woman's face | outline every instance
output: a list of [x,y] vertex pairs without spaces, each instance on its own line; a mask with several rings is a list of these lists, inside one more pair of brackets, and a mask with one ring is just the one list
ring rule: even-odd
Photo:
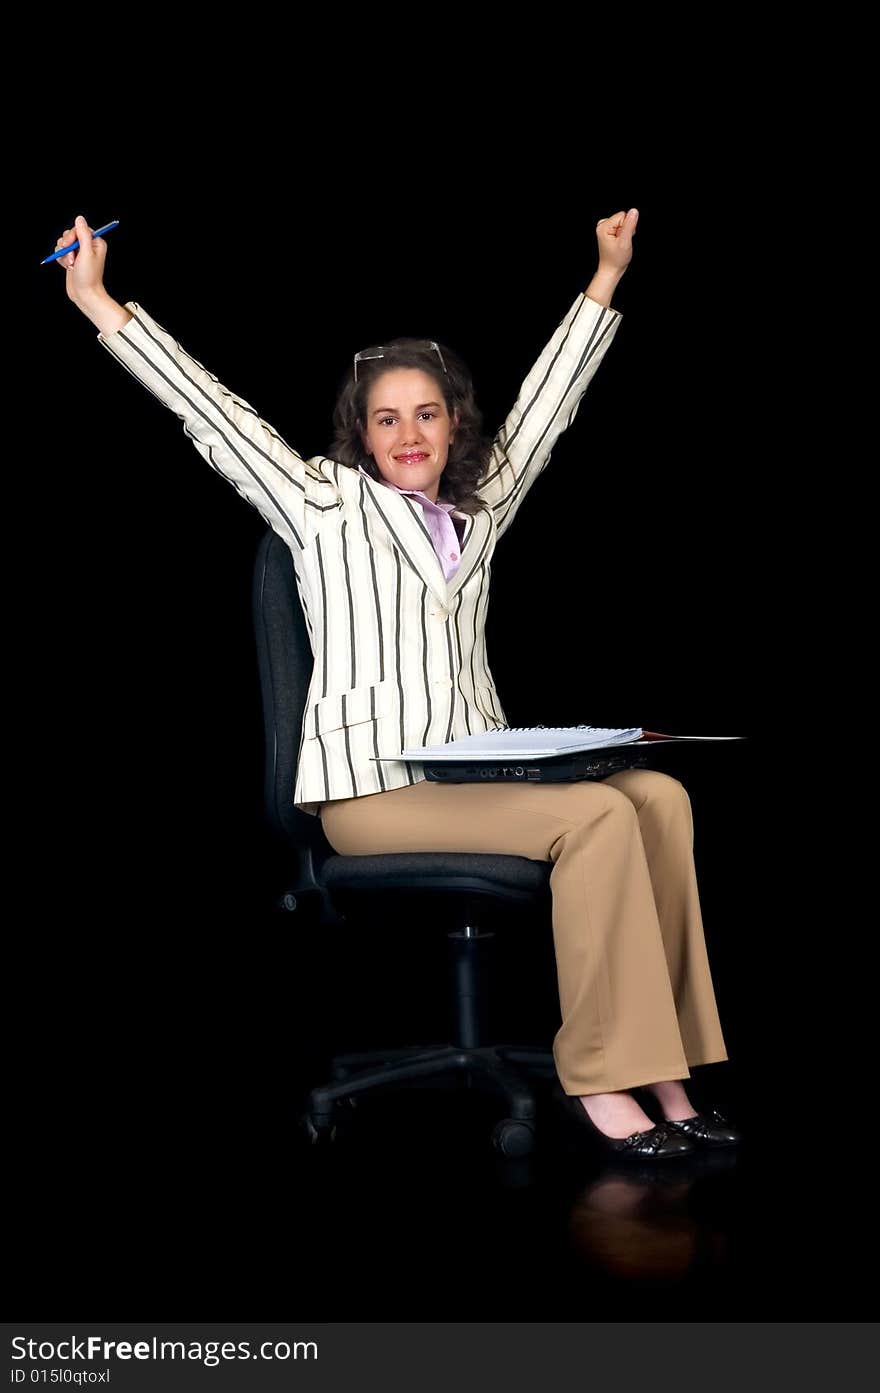
[[[397,487],[424,492],[433,502],[437,501],[439,484],[458,423],[457,415],[450,419],[439,383],[429,374],[414,368],[396,368],[387,371],[373,381],[368,394],[366,432],[361,431],[365,451],[373,456],[382,476]],[[422,457],[411,462],[404,458],[408,454],[417,454]]]

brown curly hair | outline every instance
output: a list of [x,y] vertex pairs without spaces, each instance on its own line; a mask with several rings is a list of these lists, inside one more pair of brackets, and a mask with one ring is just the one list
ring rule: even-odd
[[487,471],[493,442],[483,431],[482,413],[476,405],[471,374],[464,360],[444,343],[438,344],[446,370],[444,374],[435,352],[422,339],[399,337],[383,345],[383,357],[359,361],[356,383],[352,368],[348,369],[339,384],[333,415],[334,437],[329,453],[330,457],[355,470],[361,467],[376,480],[382,477],[374,457],[365,451],[361,431],[366,429],[367,405],[371,384],[384,373],[397,367],[416,368],[428,374],[443,394],[450,420],[458,411],[459,421],[438,486],[438,496],[454,504],[459,511],[470,514],[483,510],[488,506],[476,493],[477,484]]

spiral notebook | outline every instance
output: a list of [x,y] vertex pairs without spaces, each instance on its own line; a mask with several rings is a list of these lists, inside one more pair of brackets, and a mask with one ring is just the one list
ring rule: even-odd
[[603,778],[627,768],[647,766],[649,747],[678,741],[737,740],[745,737],[672,735],[635,728],[599,728],[590,726],[552,727],[539,725],[534,727],[503,727],[436,746],[409,747],[396,756],[379,757],[384,760],[420,760],[427,780],[451,782],[553,782]]

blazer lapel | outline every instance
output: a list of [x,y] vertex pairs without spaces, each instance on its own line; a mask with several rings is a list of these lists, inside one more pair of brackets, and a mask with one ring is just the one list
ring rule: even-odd
[[465,522],[460,547],[460,563],[454,575],[447,581],[425,519],[424,509],[418,500],[398,493],[397,498],[407,505],[420,538],[420,545],[416,553],[416,567],[429,586],[445,605],[465,585],[485,554],[486,542],[491,526],[491,512],[486,508],[475,515],[455,513],[450,515],[464,518]]
[[374,480],[364,473],[364,477],[377,511],[407,564],[417,572],[434,595],[445,605],[467,580],[481,559],[490,525],[490,513],[484,510],[475,516],[459,514],[465,521],[460,550],[460,564],[454,575],[447,581],[424,517],[423,507],[418,500]]
[[380,518],[401,554],[404,562],[421,577],[428,587],[445,606],[448,599],[446,581],[430,535],[423,520],[421,504],[396,490],[375,481],[364,473],[365,482]]

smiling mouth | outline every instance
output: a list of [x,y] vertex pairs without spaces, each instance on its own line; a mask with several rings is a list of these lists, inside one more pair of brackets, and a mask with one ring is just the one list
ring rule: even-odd
[[396,457],[398,462],[407,463],[417,463],[428,457],[422,452],[411,455],[404,455]]

